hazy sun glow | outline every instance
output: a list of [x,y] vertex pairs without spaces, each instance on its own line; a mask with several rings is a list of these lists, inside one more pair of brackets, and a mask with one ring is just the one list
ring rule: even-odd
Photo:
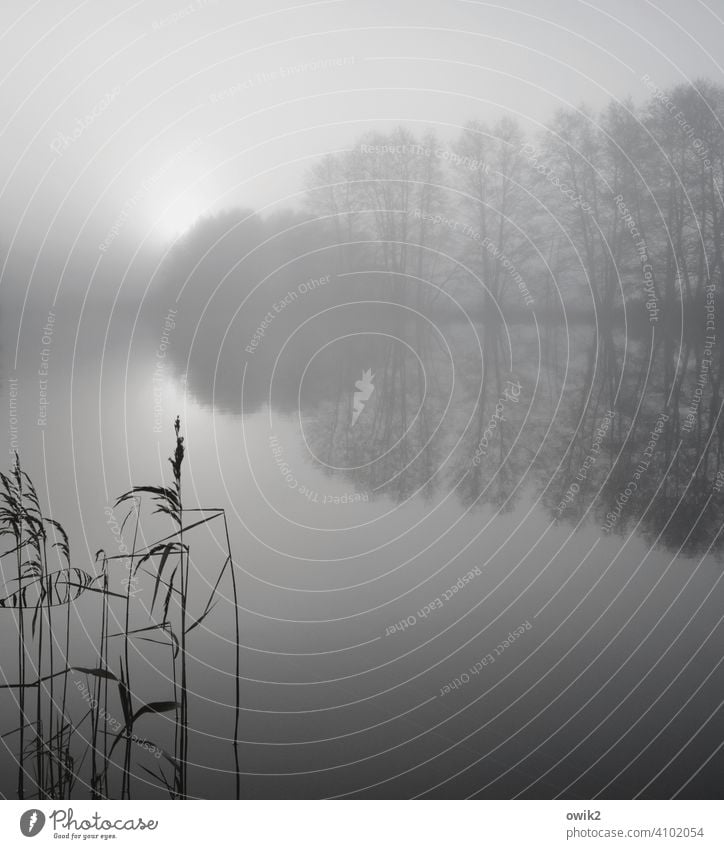
[[188,195],[182,195],[172,200],[166,199],[164,203],[159,203],[157,208],[153,210],[151,219],[154,230],[164,241],[170,241],[182,235],[192,228],[193,226],[204,213],[202,206],[192,197]]

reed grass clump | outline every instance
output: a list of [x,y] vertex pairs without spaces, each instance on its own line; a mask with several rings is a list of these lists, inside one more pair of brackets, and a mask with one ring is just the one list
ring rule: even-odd
[[[132,522],[133,542],[131,550],[112,556],[100,548],[89,571],[72,564],[69,539],[61,523],[43,513],[37,492],[17,457],[9,474],[0,473],[0,538],[4,546],[0,559],[12,561],[14,578],[0,598],[0,607],[15,617],[17,680],[0,688],[15,702],[18,726],[1,736],[16,739],[17,798],[68,799],[80,785],[93,798],[133,798],[136,783],[147,776],[173,799],[189,799],[190,693],[188,637],[216,608],[223,579],[230,579],[235,621],[235,693],[233,741],[236,798],[240,797],[240,772],[238,748],[240,705],[240,635],[237,584],[224,508],[183,507],[182,472],[185,450],[179,416],[174,421],[175,440],[169,484],[133,486],[118,498],[113,508],[128,508],[120,529]],[[200,605],[194,584],[191,540],[200,527],[223,521],[226,555],[218,570],[210,596]],[[142,701],[134,691],[135,665],[143,660],[142,643],[168,646],[170,694],[156,700]],[[77,601],[96,596],[100,607],[97,653],[91,665],[77,665],[70,656],[73,649],[72,614]],[[173,744],[165,747],[137,732],[151,716],[173,715]],[[169,532],[140,547],[146,504],[170,521]],[[139,611],[149,621],[137,627],[138,611],[131,585],[144,578],[152,588],[150,608]],[[85,678],[80,690],[86,705],[77,715],[70,716],[69,681],[78,676]],[[156,763],[151,770],[133,756],[140,749],[153,753]],[[127,569],[122,592],[116,590],[118,572]],[[122,622],[122,630],[111,630],[111,622]]]

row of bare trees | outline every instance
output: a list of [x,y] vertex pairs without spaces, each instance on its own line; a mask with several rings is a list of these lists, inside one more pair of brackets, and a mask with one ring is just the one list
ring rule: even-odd
[[697,308],[709,280],[721,284],[724,169],[724,87],[702,81],[654,93],[644,106],[614,102],[599,116],[580,108],[559,112],[545,132],[528,138],[512,119],[505,117],[492,127],[474,121],[449,143],[431,133],[418,137],[408,128],[366,135],[349,151],[328,156],[313,169],[309,178],[309,210],[327,221],[340,250],[341,264],[349,271],[359,270],[361,257],[386,274],[369,293],[423,308],[439,298],[438,291],[457,283],[488,315],[509,303],[514,309],[523,305],[515,272],[521,275],[540,306],[560,300],[595,310],[602,322],[623,306],[651,302],[647,313],[650,323],[680,324],[681,312]]

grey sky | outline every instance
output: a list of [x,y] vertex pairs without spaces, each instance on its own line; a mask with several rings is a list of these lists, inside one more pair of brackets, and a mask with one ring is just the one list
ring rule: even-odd
[[290,203],[311,158],[350,144],[364,129],[390,127],[401,121],[452,136],[467,119],[512,113],[526,123],[544,122],[558,106],[586,102],[600,108],[610,97],[645,100],[644,73],[661,85],[705,75],[721,81],[722,70],[715,60],[720,47],[724,2],[606,2],[507,0],[502,2],[391,0],[325,0],[316,3],[213,0],[148,0],[144,2],[11,2],[3,3],[0,72],[2,155],[0,166],[2,246],[35,256],[40,247],[97,255],[104,239],[108,253],[131,256],[145,237],[156,247],[204,213],[235,205],[265,206]]

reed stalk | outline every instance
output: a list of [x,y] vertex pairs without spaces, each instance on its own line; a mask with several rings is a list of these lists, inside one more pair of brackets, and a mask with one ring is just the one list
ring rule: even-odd
[[189,571],[189,561],[188,552],[184,557],[184,535],[181,469],[184,456],[184,438],[180,436],[180,419],[177,415],[174,425],[176,440],[174,455],[169,460],[172,466],[178,509],[179,539],[180,550],[179,555],[180,590],[180,677],[180,707],[178,715],[179,777],[179,798],[187,799],[188,733],[188,691],[186,638],[187,634],[187,614]]
[[[126,595],[124,629],[124,645],[125,679],[129,692],[132,692],[130,673],[130,665],[129,648],[131,583],[134,570],[140,519],[140,512],[136,508],[136,519],[131,556],[128,565],[128,574],[126,578]],[[122,777],[122,799],[130,799],[131,752],[133,725],[127,722],[126,727],[127,729],[125,743],[123,772]]]
[[[18,624],[18,668],[19,674],[18,678],[20,686],[18,697],[19,711],[20,736],[18,766],[18,798],[22,800],[25,796],[25,766],[24,762],[25,746],[25,728],[27,720],[25,705],[26,667],[24,606],[20,603],[17,608]],[[17,578],[19,599],[22,599],[24,590],[22,568],[22,520],[19,515],[19,529],[17,537]]]
[[226,541],[231,575],[232,591],[234,607],[235,637],[235,704],[233,745],[235,766],[235,798],[240,800],[240,779],[241,775],[240,771],[239,750],[238,744],[239,738],[240,710],[240,628],[238,596],[234,562],[232,554],[227,520],[225,510],[223,516]]

